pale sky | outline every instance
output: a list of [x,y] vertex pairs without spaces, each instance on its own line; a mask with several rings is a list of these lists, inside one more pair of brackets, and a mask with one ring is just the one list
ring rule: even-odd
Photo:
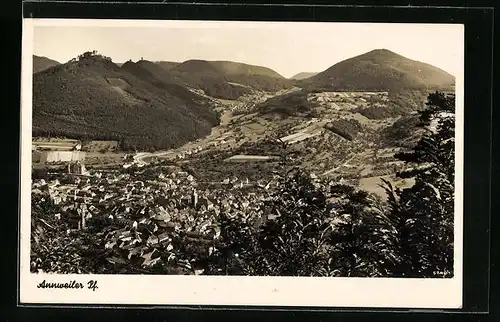
[[56,20],[40,19],[34,29],[34,54],[47,57],[63,63],[85,51],[94,50],[112,58],[114,62],[136,61],[142,58],[152,61],[164,60],[181,62],[190,59],[219,60],[227,60],[269,67],[287,78],[299,72],[319,72],[342,60],[376,49],[385,48],[408,58],[428,63],[440,68],[456,76],[463,72],[463,44],[464,30],[462,25],[442,24],[378,24],[356,23],[264,22],[213,22],[191,21],[70,20]]

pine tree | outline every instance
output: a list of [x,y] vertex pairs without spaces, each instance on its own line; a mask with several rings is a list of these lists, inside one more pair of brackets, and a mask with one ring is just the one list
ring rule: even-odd
[[417,277],[451,277],[453,273],[453,251],[454,189],[455,153],[454,149],[455,137],[455,96],[436,92],[428,96],[427,108],[420,113],[421,126],[427,128],[426,132],[411,152],[397,154],[394,156],[412,168],[398,174],[402,178],[411,178],[416,182],[412,187],[404,189],[393,189],[389,182],[385,181],[386,189],[389,194],[389,201],[392,211],[390,215],[398,232],[399,244],[398,252],[403,260],[394,269],[394,274],[398,276]]
[[330,241],[333,248],[331,253],[330,270],[332,276],[351,277],[384,277],[391,276],[393,269],[400,261],[396,251],[398,243],[397,231],[391,221],[386,214],[386,210],[382,201],[374,195],[362,190],[358,190],[351,186],[336,184],[331,187],[331,194],[337,199],[334,223]]

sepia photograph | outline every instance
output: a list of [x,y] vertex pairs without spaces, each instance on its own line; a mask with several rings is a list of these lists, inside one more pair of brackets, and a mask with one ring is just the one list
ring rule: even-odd
[[[77,289],[81,281],[98,280],[101,275],[111,278],[145,278],[155,286],[155,278],[189,278],[190,283],[224,283],[225,277],[245,288],[258,286],[259,281],[279,281],[329,287],[328,280],[355,283],[359,290],[384,280],[395,297],[402,289],[393,283],[422,281],[420,285],[451,285],[455,293],[449,306],[461,306],[463,105],[463,26],[450,24],[418,24],[303,22],[132,21],[25,19],[23,54],[22,153],[21,274],[34,281],[30,288]],[[282,290],[267,282],[263,289]],[[189,289],[189,284],[179,282],[176,287]],[[232,285],[221,291],[228,298]]]

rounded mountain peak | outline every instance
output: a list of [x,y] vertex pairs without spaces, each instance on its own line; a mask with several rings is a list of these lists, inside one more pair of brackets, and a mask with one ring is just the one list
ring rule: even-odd
[[367,57],[375,59],[381,59],[400,58],[404,58],[404,57],[387,49],[383,48],[381,49],[375,49],[359,56],[357,57]]

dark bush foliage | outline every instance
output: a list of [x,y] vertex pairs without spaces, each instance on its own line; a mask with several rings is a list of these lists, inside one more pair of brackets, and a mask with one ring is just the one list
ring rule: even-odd
[[337,119],[339,120],[334,120],[326,124],[325,127],[329,130],[349,140],[353,140],[357,136],[358,132],[362,130],[362,126],[357,120],[353,119]]
[[32,179],[41,180],[39,179],[48,180],[49,177],[47,169],[43,168],[39,168],[41,169],[33,169],[32,174]]
[[416,140],[418,140],[418,134],[422,131],[418,131],[417,126],[420,122],[418,115],[411,115],[406,117],[402,117],[396,121],[390,126],[385,128],[381,132],[381,143],[388,147],[392,146],[396,146],[406,148],[412,148],[416,144]]
[[261,114],[276,114],[282,117],[288,117],[292,116],[305,115],[311,112],[317,105],[316,103],[307,100],[307,92],[301,91],[297,91],[273,97],[260,104],[257,105],[257,108]]

